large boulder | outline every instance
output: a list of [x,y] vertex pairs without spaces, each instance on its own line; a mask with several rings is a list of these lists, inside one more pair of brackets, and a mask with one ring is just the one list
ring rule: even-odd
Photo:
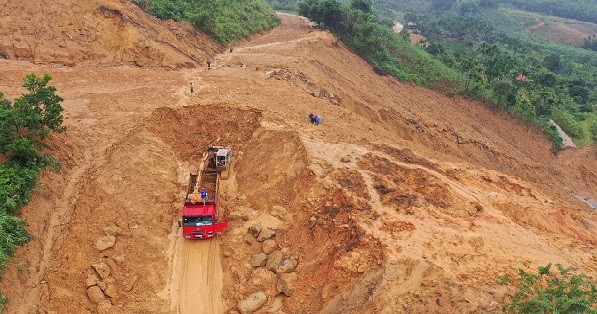
[[253,313],[261,308],[267,301],[267,296],[264,292],[260,291],[250,295],[249,297],[245,299],[240,301],[237,305],[238,310],[243,314],[249,314]]

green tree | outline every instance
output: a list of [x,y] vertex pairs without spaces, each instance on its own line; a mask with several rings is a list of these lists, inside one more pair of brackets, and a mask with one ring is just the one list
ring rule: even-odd
[[40,78],[33,73],[26,76],[23,86],[29,91],[15,100],[13,105],[0,94],[0,154],[11,153],[11,158],[26,163],[36,163],[42,160],[39,150],[42,146],[42,140],[48,137],[52,131],[61,132],[67,129],[62,126],[63,119],[62,115],[63,107],[61,106],[62,98],[56,94],[56,87],[47,85],[52,77],[47,74]]
[[324,22],[325,26],[333,30],[337,30],[343,20],[344,11],[342,9],[340,3],[335,0],[320,0],[317,6],[317,22]]
[[366,13],[371,13],[372,11],[372,1],[370,0],[351,0],[351,8],[355,9],[360,10]]
[[562,66],[562,62],[560,56],[552,53],[552,54],[547,55],[544,59],[544,65],[553,72],[557,73],[561,70]]
[[431,6],[433,10],[437,10],[439,11],[446,10],[450,10],[456,2],[456,0],[432,0],[431,2]]
[[587,278],[585,274],[572,274],[572,268],[566,268],[559,264],[555,265],[559,273],[551,272],[552,263],[546,266],[538,268],[538,273],[536,274],[519,269],[519,278],[512,279],[506,275],[500,278],[500,284],[504,285],[508,284],[516,287],[516,292],[505,296],[503,310],[508,313],[597,313],[595,306],[597,306],[597,289],[594,283]]

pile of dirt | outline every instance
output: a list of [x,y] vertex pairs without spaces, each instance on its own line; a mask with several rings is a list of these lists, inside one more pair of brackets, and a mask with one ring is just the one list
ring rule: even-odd
[[135,5],[125,1],[104,0],[82,1],[63,0],[52,2],[38,0],[23,2],[1,0],[0,5],[3,9],[0,15],[0,58],[8,59],[29,60],[38,63],[50,63],[71,66],[83,64],[154,66],[174,68],[201,66],[220,49],[219,45],[187,23],[178,23],[171,21],[161,21],[145,13]]
[[[168,71],[158,68],[92,67],[59,68],[22,61],[0,60],[0,89],[12,98],[19,94],[20,79],[28,72],[50,73],[64,101],[67,130],[52,146],[67,160],[61,174],[47,174],[23,213],[34,239],[19,250],[5,273],[0,288],[11,301],[6,308],[9,313],[53,312],[158,313],[234,313],[241,307],[273,312],[360,313],[498,312],[506,289],[498,285],[495,277],[521,268],[532,269],[551,262],[573,266],[597,279],[597,262],[593,253],[597,238],[597,212],[575,197],[575,193],[594,199],[597,194],[597,147],[566,151],[554,156],[550,142],[534,130],[479,103],[447,96],[379,75],[328,32],[311,30],[304,19],[283,14],[284,25],[266,34],[256,36],[215,57],[212,68]],[[233,161],[229,179],[221,182],[219,208],[229,216],[230,229],[212,240],[193,242],[183,239],[177,226],[189,172],[195,171],[210,139],[220,136],[220,144],[233,147]],[[308,123],[309,112],[321,114],[324,123],[317,126]],[[325,90],[337,103],[312,91]],[[194,93],[189,92],[189,80],[197,87]]]

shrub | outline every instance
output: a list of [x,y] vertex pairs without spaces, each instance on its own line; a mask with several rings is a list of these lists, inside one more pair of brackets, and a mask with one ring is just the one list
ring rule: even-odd
[[263,1],[259,0],[218,0],[204,1],[182,0],[135,0],[134,3],[147,12],[162,19],[171,19],[177,21],[187,21],[217,41],[223,44],[246,37],[254,33],[264,31],[280,25],[280,20],[271,7]]
[[503,307],[504,312],[511,313],[597,313],[594,306],[597,306],[597,289],[594,283],[587,278],[585,274],[572,274],[572,268],[566,268],[559,264],[555,265],[559,273],[551,272],[552,263],[540,268],[539,266],[537,274],[527,272],[523,269],[519,269],[519,278],[512,279],[507,275],[500,278],[500,284],[505,285],[507,284],[512,285],[516,288],[516,292],[505,296]]

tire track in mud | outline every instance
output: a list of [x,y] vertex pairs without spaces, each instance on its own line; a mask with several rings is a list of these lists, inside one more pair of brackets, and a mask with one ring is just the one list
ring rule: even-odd
[[171,303],[173,308],[178,314],[203,313],[223,313],[224,311],[221,295],[222,291],[222,270],[220,262],[220,251],[218,239],[214,238],[206,240],[185,240],[179,233],[176,242],[175,259],[178,261],[175,266],[171,283]]
[[[45,237],[39,240],[41,243],[42,252],[40,252],[41,260],[37,271],[32,277],[31,282],[39,283],[44,279],[52,261],[53,250],[59,242],[59,237],[64,235],[64,227],[68,227],[80,188],[80,183],[85,175],[93,166],[103,162],[103,158],[92,163],[92,152],[88,149],[84,151],[84,160],[82,164],[74,169],[63,192],[56,210],[52,212]],[[26,302],[16,308],[18,313],[33,313],[39,311],[39,300],[43,298],[39,284],[29,289],[24,299]]]

